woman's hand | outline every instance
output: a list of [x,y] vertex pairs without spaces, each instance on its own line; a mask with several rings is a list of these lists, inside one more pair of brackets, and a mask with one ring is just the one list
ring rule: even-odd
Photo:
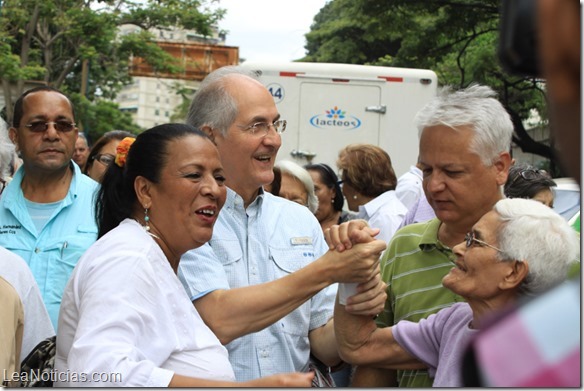
[[386,292],[387,286],[381,279],[379,272],[373,278],[368,281],[357,286],[357,294],[347,298],[345,309],[348,312],[354,315],[371,316],[376,316],[383,311],[387,297],[387,293]]

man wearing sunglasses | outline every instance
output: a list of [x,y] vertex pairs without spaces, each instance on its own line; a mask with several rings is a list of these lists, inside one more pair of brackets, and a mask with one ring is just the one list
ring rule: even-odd
[[72,103],[65,95],[52,87],[42,86],[24,92],[15,102],[13,123],[9,131],[10,137],[21,155],[23,162],[0,199],[0,245],[21,256],[28,264],[36,280],[55,329],[63,291],[70,274],[82,253],[97,239],[97,229],[94,217],[93,196],[98,184],[82,174],[78,166],[71,161],[78,135]]

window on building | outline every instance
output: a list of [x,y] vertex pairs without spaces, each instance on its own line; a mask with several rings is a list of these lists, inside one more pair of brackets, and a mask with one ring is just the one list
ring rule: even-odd
[[132,106],[128,107],[124,107],[120,108],[120,111],[128,113],[133,114],[137,113],[138,109],[139,108],[135,106]]

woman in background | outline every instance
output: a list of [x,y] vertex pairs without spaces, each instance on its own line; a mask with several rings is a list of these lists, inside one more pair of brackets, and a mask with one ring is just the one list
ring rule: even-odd
[[121,140],[127,137],[136,137],[132,133],[121,130],[115,130],[104,133],[96,142],[93,146],[88,156],[87,161],[83,173],[87,175],[96,181],[101,182],[104,173],[109,165],[114,161],[117,147]]
[[343,211],[344,197],[337,176],[330,166],[322,163],[311,164],[303,166],[311,176],[313,181],[315,194],[318,200],[318,207],[315,214],[322,228],[323,232],[333,225],[342,223],[356,218],[356,215],[344,210]]
[[358,212],[358,218],[366,220],[371,227],[381,229],[377,238],[388,243],[401,224],[403,219],[407,212],[406,208],[397,197],[395,191],[397,180],[389,155],[382,148],[369,144],[350,144],[340,151],[337,164],[342,173],[342,189],[350,210]]
[[552,179],[546,171],[538,169],[526,163],[517,163],[510,167],[507,181],[504,187],[504,193],[507,198],[520,198],[533,199],[553,208],[554,196],[553,187],[557,186],[556,182]]
[[281,173],[280,189],[277,195],[305,206],[313,213],[318,209],[318,200],[315,194],[314,185],[311,177],[307,171],[301,166],[291,161],[281,161],[275,164],[275,168],[279,169]]

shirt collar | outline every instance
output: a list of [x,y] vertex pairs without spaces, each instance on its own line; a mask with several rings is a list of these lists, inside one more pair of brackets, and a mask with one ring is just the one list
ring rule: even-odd
[[359,214],[360,218],[367,218],[374,215],[379,209],[388,203],[391,199],[396,198],[394,190],[390,190],[381,194],[367,203],[359,206]]
[[419,246],[422,251],[427,252],[431,251],[435,249],[447,255],[449,259],[454,260],[454,255],[451,248],[443,244],[438,238],[438,233],[441,222],[438,218],[433,218],[428,222],[425,230],[423,233],[419,243]]

